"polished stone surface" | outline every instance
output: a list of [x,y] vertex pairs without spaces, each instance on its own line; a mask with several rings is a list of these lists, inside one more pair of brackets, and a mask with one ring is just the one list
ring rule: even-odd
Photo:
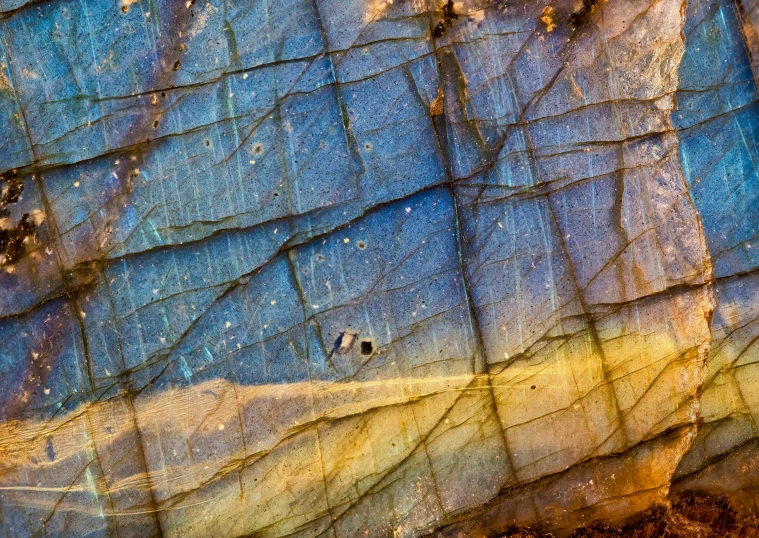
[[524,526],[562,535],[599,519],[621,522],[687,492],[726,496],[740,515],[759,515],[759,78],[759,2],[753,0],[300,0],[200,1],[0,0],[0,172],[0,536],[171,536],[344,537],[488,536]]

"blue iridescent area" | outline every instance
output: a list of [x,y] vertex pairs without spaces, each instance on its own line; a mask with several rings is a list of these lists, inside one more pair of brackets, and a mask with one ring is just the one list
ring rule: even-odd
[[0,0],[0,325],[0,527],[4,537],[47,536],[495,536],[523,526],[563,535],[597,520],[618,523],[686,493],[722,494],[741,515],[756,516],[757,474],[747,469],[759,453],[759,242],[758,109],[759,5],[749,0],[464,0],[120,1]]

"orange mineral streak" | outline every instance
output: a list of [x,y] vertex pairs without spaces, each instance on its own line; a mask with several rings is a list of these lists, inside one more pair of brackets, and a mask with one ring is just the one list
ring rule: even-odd
[[[603,362],[585,337],[542,348],[488,374],[394,378],[340,383],[321,381],[242,386],[220,378],[185,388],[169,388],[131,397],[125,394],[87,405],[48,421],[22,420],[0,424],[0,489],[18,505],[121,516],[157,511],[178,536],[192,525],[196,532],[212,532],[215,520],[243,510],[252,516],[239,522],[233,533],[247,533],[273,526],[280,535],[332,511],[348,519],[365,498],[381,494],[387,479],[404,468],[420,477],[416,489],[431,488],[442,516],[474,509],[494,497],[502,500],[488,510],[514,510],[513,517],[492,516],[498,521],[525,524],[548,522],[558,530],[580,524],[585,516],[620,518],[665,500],[673,471],[696,433],[697,408],[691,403],[701,381],[698,373],[705,359],[702,339],[709,339],[704,320],[711,301],[705,292],[679,300],[696,307],[681,313],[677,323],[689,324],[687,340],[666,331],[653,332],[644,339],[626,333],[624,315],[611,327],[600,322],[601,334],[620,365],[604,373]],[[135,455],[141,447],[147,468],[100,465],[101,461],[128,444],[135,437]],[[152,501],[122,503],[104,510],[87,501],[94,495],[137,497],[150,491]],[[556,486],[570,492],[569,507],[540,497]],[[468,479],[480,481],[479,496],[472,496]],[[472,458],[482,458],[483,466],[471,465]],[[645,304],[636,313],[645,314]]]

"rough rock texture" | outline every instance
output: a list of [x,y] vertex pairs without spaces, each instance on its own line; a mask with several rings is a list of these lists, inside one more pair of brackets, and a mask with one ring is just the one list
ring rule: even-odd
[[[614,526],[601,522],[594,525],[576,529],[572,534],[571,538],[651,538],[664,536],[674,538],[753,538],[759,536],[759,521],[753,518],[741,518],[724,497],[706,497],[689,494],[673,503],[669,509],[658,507],[637,515],[627,524],[620,526]],[[543,533],[532,529],[517,529],[502,536],[505,538],[556,538],[551,534]]]
[[688,520],[722,533],[752,533],[750,517],[759,514],[759,224],[759,1],[749,0],[252,0],[245,2],[164,0],[0,0],[0,360],[0,528],[4,536],[258,536],[493,536],[523,528],[529,533],[617,532],[629,519],[659,513],[669,500],[683,498],[651,533]]

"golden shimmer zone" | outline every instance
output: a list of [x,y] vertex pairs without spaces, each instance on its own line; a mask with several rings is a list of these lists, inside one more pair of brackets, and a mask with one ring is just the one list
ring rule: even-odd
[[281,537],[338,538],[495,537],[521,529],[567,537],[580,527],[610,525],[621,533],[686,520],[698,509],[714,521],[757,516],[759,452],[759,272],[759,57],[756,0],[374,0],[121,1],[0,0],[0,404],[0,536],[14,537]]

